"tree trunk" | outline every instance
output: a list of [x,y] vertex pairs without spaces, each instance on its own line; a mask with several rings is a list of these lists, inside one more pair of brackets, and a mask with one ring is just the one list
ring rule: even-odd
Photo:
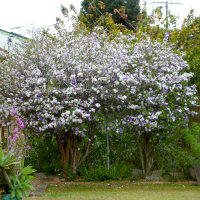
[[66,151],[64,145],[62,145],[61,138],[60,134],[56,134],[57,144],[59,148],[61,155],[62,169],[63,176],[66,177],[67,163],[67,148]]
[[107,118],[106,120],[106,126],[105,127],[106,131],[105,129],[106,133],[107,147],[107,169],[110,170],[110,152],[109,139],[109,133],[107,125]]
[[139,151],[140,158],[142,167],[143,174],[145,174],[145,169],[144,162],[144,158],[141,146],[139,139],[139,135],[137,133],[136,138],[137,142]]
[[150,174],[153,164],[154,159],[152,155],[148,152],[144,153],[146,154],[145,157],[146,157],[145,161],[146,159],[145,166],[145,174],[148,175]]
[[7,174],[5,169],[2,169],[3,176],[6,182],[6,184],[10,185],[11,183],[11,181],[8,175],[9,174]]
[[75,174],[78,167],[83,163],[86,158],[91,152],[90,149],[91,143],[89,140],[84,146],[80,147],[79,146],[81,145],[78,145],[82,142],[82,138],[80,136],[76,136],[72,131],[71,128],[68,132],[62,133],[57,133],[56,137],[58,146],[61,154],[62,164],[62,169],[64,177],[68,177],[67,170],[68,172],[67,168],[70,167],[71,171],[71,172]]
[[[139,153],[141,162],[142,170],[144,175],[149,175],[152,169],[152,167],[154,163],[154,158],[155,148],[159,141],[157,138],[156,141],[153,141],[151,132],[140,136],[137,133],[136,135],[136,139],[138,146]],[[150,139],[152,140],[150,143]]]
[[145,174],[148,175],[149,175],[149,174],[151,170],[152,165],[153,163],[152,164],[153,158],[151,157],[150,148],[150,142],[149,142],[151,135],[150,137],[149,133],[145,135],[144,136],[144,147],[145,163]]
[[[159,142],[159,138],[154,139],[152,136],[152,134],[148,134],[150,135],[146,135],[145,144],[145,148],[146,146],[145,151],[146,166],[146,170],[145,170],[147,175],[149,175],[149,174],[152,169],[152,167],[154,163],[154,158],[156,147],[157,146]],[[151,143],[150,141],[151,138]]]

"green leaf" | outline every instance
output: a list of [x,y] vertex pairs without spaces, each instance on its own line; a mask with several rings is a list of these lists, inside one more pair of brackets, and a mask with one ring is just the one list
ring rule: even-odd
[[19,164],[19,162],[14,162],[16,161],[12,158],[12,154],[10,153],[5,154],[3,151],[3,150],[0,146],[0,168],[9,169],[10,166],[12,165]]
[[17,199],[21,199],[23,196],[22,191],[19,189],[16,190],[16,195]]
[[15,196],[15,192],[14,189],[11,193],[11,197],[12,199],[15,198],[16,194]]
[[32,174],[33,173],[37,171],[30,166],[28,166],[26,167],[21,170],[21,174],[26,175]]

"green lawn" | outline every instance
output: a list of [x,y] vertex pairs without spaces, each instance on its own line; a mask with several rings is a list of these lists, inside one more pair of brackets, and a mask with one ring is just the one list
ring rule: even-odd
[[83,184],[70,184],[55,186],[49,186],[45,194],[40,197],[30,198],[26,198],[26,200],[57,200],[200,200],[200,186],[193,186],[186,184],[177,184],[173,183],[167,184],[139,183],[133,184],[135,183],[116,183],[118,184],[105,183],[101,184],[101,183],[86,184],[82,183]]

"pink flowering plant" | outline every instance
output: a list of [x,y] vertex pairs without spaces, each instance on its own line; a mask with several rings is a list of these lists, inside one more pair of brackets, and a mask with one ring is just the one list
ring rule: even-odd
[[[5,183],[8,184],[9,188],[9,192],[11,193],[11,198],[13,199],[15,198],[20,199],[24,196],[27,196],[29,191],[34,188],[31,186],[31,182],[33,178],[30,174],[36,171],[29,166],[28,167],[24,167],[24,158],[26,151],[30,149],[30,145],[26,145],[25,138],[24,130],[25,128],[25,124],[22,119],[18,117],[16,120],[16,123],[0,122],[3,124],[11,127],[12,124],[15,127],[13,131],[9,132],[8,136],[7,137],[7,142],[4,146],[0,146],[0,173],[2,173]],[[13,109],[11,112],[11,116],[16,117],[17,117],[17,113]]]
[[[10,122],[3,122],[1,123],[5,126],[3,127],[9,127],[9,130],[6,143],[5,143],[3,151],[9,153],[11,153],[15,159],[21,161],[23,158],[25,154],[25,150],[31,147],[28,146],[30,145],[26,145],[25,138],[24,129],[25,131],[25,124],[22,120],[22,119],[18,117],[16,120],[16,122],[11,122],[8,120],[6,120]],[[11,111],[11,116],[13,116],[13,114]],[[13,130],[10,129],[14,126]]]

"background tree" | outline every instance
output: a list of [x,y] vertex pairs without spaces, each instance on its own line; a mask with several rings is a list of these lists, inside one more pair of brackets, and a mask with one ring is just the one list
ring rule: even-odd
[[127,0],[129,1],[123,0],[105,0],[101,1],[95,0],[83,0],[82,4],[81,13],[86,17],[88,17],[88,21],[87,25],[91,27],[92,26],[100,19],[103,21],[102,17],[106,14],[111,14],[115,24],[122,24],[127,28],[132,30],[135,26],[137,21],[137,18],[140,12],[139,0]]

